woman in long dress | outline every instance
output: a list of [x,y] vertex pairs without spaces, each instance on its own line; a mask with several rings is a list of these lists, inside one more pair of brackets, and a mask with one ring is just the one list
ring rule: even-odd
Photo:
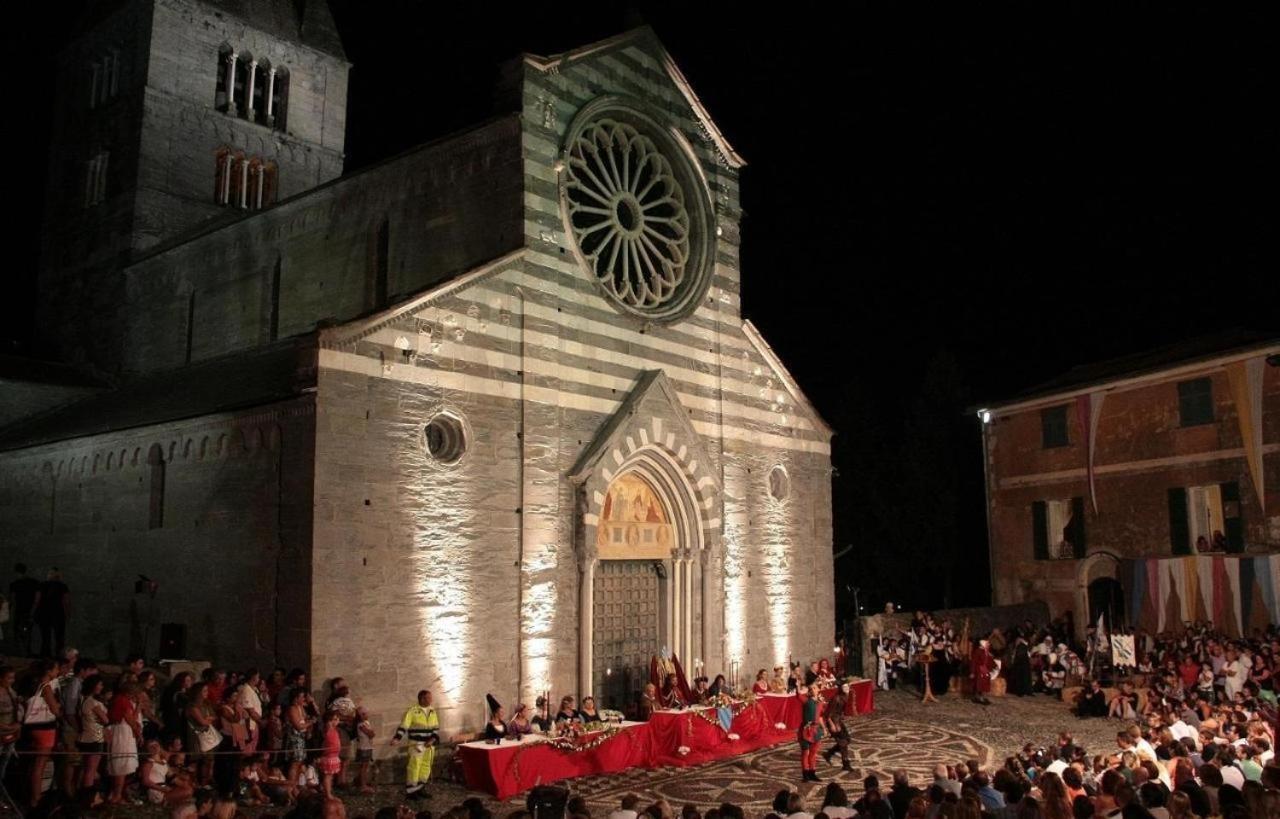
[[1032,694],[1032,675],[1029,648],[1025,638],[1018,636],[1013,651],[1013,658],[1010,668],[1010,679],[1008,689],[1008,693],[1018,696],[1026,696]]

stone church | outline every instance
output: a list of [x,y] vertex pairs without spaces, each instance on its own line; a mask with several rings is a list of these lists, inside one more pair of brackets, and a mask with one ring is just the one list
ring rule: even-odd
[[758,669],[831,652],[834,620],[829,430],[755,328],[741,317],[739,157],[652,31],[644,27],[558,56],[521,55],[506,66],[492,119],[354,173],[342,174],[348,63],[326,4],[285,0],[131,0],[96,6],[61,59],[40,285],[43,346],[63,364],[3,361],[0,442],[0,560],[61,569],[74,597],[68,640],[95,658],[176,653],[229,666],[305,666],[316,681],[342,674],[379,721],[393,719],[423,686],[434,690],[446,730],[478,726],[485,692],[529,703],[538,692],[589,694],[620,707],[646,678],[649,657],[666,646],[692,671],[725,672],[747,684]]

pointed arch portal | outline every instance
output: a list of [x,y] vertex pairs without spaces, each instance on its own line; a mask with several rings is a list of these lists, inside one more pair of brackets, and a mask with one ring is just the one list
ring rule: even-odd
[[632,703],[648,676],[648,659],[665,646],[677,654],[688,671],[720,650],[712,638],[707,613],[716,605],[713,575],[720,542],[720,484],[712,464],[666,376],[659,371],[645,372],[634,390],[581,459],[571,476],[579,486],[580,523],[577,539],[580,579],[579,691],[596,692],[602,706],[623,709]]

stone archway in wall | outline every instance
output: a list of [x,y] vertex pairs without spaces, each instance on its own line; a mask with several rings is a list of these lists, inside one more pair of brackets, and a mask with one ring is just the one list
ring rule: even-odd
[[708,661],[720,646],[706,613],[718,610],[722,584],[716,576],[720,539],[720,484],[712,463],[667,377],[660,371],[648,371],[583,455],[570,477],[579,488],[576,545],[579,564],[579,692],[599,692],[622,710],[647,679],[648,658],[665,646],[675,653],[692,676],[695,660]]
[[[1077,568],[1076,589],[1075,628],[1078,638],[1084,640],[1086,627],[1097,620],[1095,609],[1099,608],[1104,611],[1114,611],[1114,618],[1121,624],[1128,623],[1123,602],[1123,593],[1120,589],[1119,574],[1119,557],[1109,552],[1101,551],[1092,553],[1082,560]],[[1108,629],[1114,628],[1113,616],[1107,616]],[[1101,595],[1106,595],[1111,599],[1102,602]],[[1119,593],[1118,608],[1114,598]]]

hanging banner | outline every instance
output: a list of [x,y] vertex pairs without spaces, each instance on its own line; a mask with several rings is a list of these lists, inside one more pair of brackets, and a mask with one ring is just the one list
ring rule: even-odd
[[1097,429],[1105,393],[1099,391],[1077,397],[1076,406],[1078,424],[1085,437],[1086,463],[1087,478],[1091,503],[1096,516],[1098,512],[1095,475],[1095,458]]
[[1265,356],[1256,356],[1250,359],[1229,364],[1226,368],[1235,405],[1247,462],[1255,493],[1264,512],[1266,499],[1264,481],[1263,444],[1262,437],[1262,387]]
[[1129,634],[1116,634],[1111,637],[1112,655],[1112,665],[1117,666],[1125,666],[1132,667],[1136,666],[1136,660],[1134,635]]

